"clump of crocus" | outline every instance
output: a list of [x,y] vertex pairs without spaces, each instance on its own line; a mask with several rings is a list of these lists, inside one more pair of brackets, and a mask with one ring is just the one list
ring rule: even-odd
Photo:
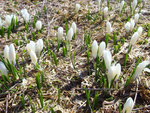
[[104,10],[103,14],[104,12],[104,17],[105,19],[108,15],[108,7],[105,7]]
[[75,7],[75,12],[77,13],[80,9],[81,5],[80,4],[76,4]]
[[121,13],[123,8],[125,5],[125,1],[123,0],[120,5],[120,13]]
[[150,64],[150,62],[148,61],[143,61],[142,63],[138,64],[138,65],[134,74],[132,77],[134,79],[138,78],[139,76],[147,65]]
[[99,11],[101,7],[101,0],[97,0],[98,8]]
[[16,55],[15,48],[13,44],[10,44],[10,46],[6,45],[4,49],[4,56],[7,61],[7,58],[9,62],[14,64],[15,66],[16,60]]
[[37,39],[39,40],[35,43],[34,41],[30,41],[30,43],[26,45],[26,48],[29,54],[30,54],[31,51],[35,52],[38,57],[39,57],[42,50],[44,46],[43,44],[43,40],[41,39]]
[[133,0],[132,5],[132,10],[134,11],[137,5],[137,0]]
[[111,28],[111,23],[108,21],[107,20],[106,27],[106,31],[108,34],[112,34],[111,33],[113,30],[112,26]]
[[77,31],[77,26],[75,22],[73,22],[71,26],[73,30],[73,34],[75,35]]
[[16,55],[15,48],[13,44],[11,44],[9,48],[9,58],[11,64],[12,62],[15,66],[16,60]]
[[27,10],[28,9],[22,9],[21,12],[23,18],[26,23],[28,23],[30,19],[30,15]]
[[143,29],[142,27],[139,27],[137,31],[140,37],[142,35]]
[[103,41],[102,41],[99,46],[99,47],[98,51],[99,49],[98,53],[99,59],[103,54],[103,53],[106,48],[106,43]]
[[68,32],[67,35],[67,41],[71,41],[73,36],[73,28],[71,27]]
[[31,60],[34,65],[38,64],[37,63],[37,59],[38,60],[36,55],[34,51],[31,50],[30,53]]
[[7,44],[4,49],[4,57],[7,61],[8,58],[9,61],[9,46]]
[[125,24],[125,28],[126,32],[129,32],[130,30],[130,22],[128,22]]
[[107,76],[108,76],[109,86],[110,87],[112,81],[114,78],[114,81],[118,79],[121,73],[121,67],[120,63],[116,64],[117,65],[113,64],[112,66],[109,66]]
[[37,30],[41,30],[42,28],[42,22],[38,20],[36,23],[36,28]]
[[8,72],[7,68],[6,67],[3,62],[0,61],[0,76],[1,74],[1,73],[6,76],[7,76]]
[[130,45],[135,45],[139,37],[139,33],[137,32],[135,32],[132,36],[131,38]]
[[92,54],[93,58],[96,58],[97,56],[98,48],[98,44],[96,40],[94,40],[92,44]]
[[5,18],[5,26],[8,27],[11,25],[12,21],[12,19],[15,24],[16,22],[17,17],[16,16],[12,14],[13,15],[6,15]]
[[43,41],[44,40],[40,39],[36,42],[35,47],[35,51],[37,56],[39,57],[41,52],[43,48]]
[[140,16],[137,12],[134,16],[135,23],[137,23],[139,19]]
[[123,109],[123,113],[131,113],[134,106],[134,102],[132,98],[130,97],[126,100],[126,104],[125,102]]
[[110,68],[112,60],[112,55],[110,51],[108,50],[104,50],[103,55],[106,67],[108,70]]
[[58,40],[63,40],[63,28],[61,27],[58,28],[58,33],[57,34]]

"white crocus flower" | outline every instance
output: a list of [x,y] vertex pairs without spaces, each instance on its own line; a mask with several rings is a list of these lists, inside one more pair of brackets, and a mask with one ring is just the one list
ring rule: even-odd
[[26,48],[28,52],[29,54],[31,50],[35,52],[35,42],[33,41],[29,41],[31,42],[26,45]]
[[134,103],[132,98],[130,97],[126,100],[126,104],[125,102],[123,109],[123,113],[131,113],[134,106]]
[[35,48],[36,52],[36,54],[39,58],[41,52],[43,48],[43,41],[44,40],[40,39],[36,42]]
[[58,35],[57,33],[58,39],[58,40],[62,40],[63,38],[63,29],[64,28],[60,27],[58,29]]
[[134,17],[135,23],[137,23],[139,19],[139,14],[137,12]]
[[73,33],[74,35],[77,31],[77,26],[75,22],[73,22],[71,26],[73,29]]
[[12,17],[10,15],[6,15],[5,18],[5,24],[8,28],[11,24]]
[[131,38],[130,44],[133,45],[135,45],[139,37],[139,36],[138,32],[135,32]]
[[93,58],[96,58],[97,56],[98,48],[98,44],[96,40],[94,40],[92,44],[92,54]]
[[133,76],[133,79],[135,79],[139,77],[139,76],[147,65],[150,64],[150,62],[148,61],[143,61],[142,63],[138,64],[138,65],[135,72]]
[[34,51],[31,50],[30,53],[31,60],[34,65],[36,65],[37,61],[37,57]]
[[130,22],[128,22],[125,24],[125,28],[126,32],[129,32],[130,30]]
[[106,18],[108,14],[108,7],[105,7],[104,10],[104,18]]
[[132,31],[134,29],[135,23],[134,19],[131,19],[130,22],[130,31]]
[[103,55],[106,67],[108,70],[110,68],[112,60],[112,55],[110,51],[108,50],[104,50]]
[[133,0],[132,7],[132,8],[134,11],[137,5],[137,0]]
[[1,74],[1,73],[6,76],[8,73],[8,71],[6,67],[3,62],[0,61],[0,76]]
[[73,28],[71,27],[68,32],[67,35],[67,41],[71,41],[73,36]]
[[21,85],[24,87],[27,85],[27,80],[24,78],[23,77]]
[[123,0],[120,5],[120,12],[121,12],[125,4],[125,1]]
[[108,21],[107,20],[106,27],[106,31],[109,35],[113,30],[111,26],[111,23]]
[[143,29],[142,27],[139,27],[137,31],[140,37],[142,35]]
[[101,6],[101,0],[97,0],[98,6],[98,10],[100,10]]
[[[119,62],[117,65],[113,65],[109,67],[107,77],[108,75],[109,86],[111,85],[112,79],[113,81],[114,77],[116,81],[119,77],[121,73],[121,66]],[[115,78],[115,77],[116,77],[117,78]]]
[[79,5],[81,4],[77,4],[76,3],[75,8],[76,13],[79,11],[81,6]]
[[103,54],[103,53],[106,48],[106,43],[103,41],[102,41],[99,46],[99,50],[98,53],[99,59]]
[[16,55],[15,48],[13,44],[11,44],[9,48],[9,58],[11,64],[12,62],[15,66],[16,60]]
[[0,19],[0,30],[2,28],[3,24],[1,18]]
[[7,61],[8,58],[9,61],[9,46],[7,44],[4,49],[4,57]]
[[41,30],[42,26],[42,22],[41,21],[37,21],[36,24],[36,28],[37,30]]
[[28,23],[30,19],[30,15],[27,10],[28,9],[22,9],[21,12],[22,16],[27,24],[27,21]]
[[28,13],[27,9],[22,9],[21,12],[22,16],[23,15],[26,13]]

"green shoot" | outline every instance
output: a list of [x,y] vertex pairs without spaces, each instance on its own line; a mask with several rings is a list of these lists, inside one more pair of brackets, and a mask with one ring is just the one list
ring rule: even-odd
[[21,95],[21,102],[24,109],[25,107],[25,102],[24,95]]

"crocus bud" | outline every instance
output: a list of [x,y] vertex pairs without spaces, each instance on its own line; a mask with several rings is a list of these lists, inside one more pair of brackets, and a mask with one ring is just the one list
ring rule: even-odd
[[141,27],[139,27],[137,31],[140,37],[142,34],[143,28]]
[[36,24],[36,29],[39,30],[42,28],[42,22],[41,21],[37,21]]
[[16,55],[15,48],[13,44],[11,44],[9,48],[9,58],[11,64],[12,62],[15,66],[16,60]]
[[0,19],[0,30],[3,25],[1,18]]
[[103,55],[106,67],[108,70],[110,68],[112,60],[112,55],[110,51],[108,50],[104,50]]
[[58,29],[58,35],[57,33],[58,39],[58,40],[62,40],[63,38],[63,29],[64,28],[60,27]]
[[100,10],[101,4],[101,0],[97,0],[98,6],[99,11]]
[[73,34],[73,28],[71,27],[68,32],[67,35],[67,40],[70,41],[72,40]]
[[121,12],[125,4],[125,2],[123,0],[120,5],[120,12]]
[[130,21],[130,31],[132,31],[133,30],[135,25],[135,22],[132,18]]
[[0,61],[0,76],[1,74],[1,73],[6,76],[8,73],[8,71],[6,67],[3,62]]
[[4,56],[6,60],[8,59],[9,61],[9,46],[7,44],[4,49]]
[[139,77],[139,76],[147,65],[150,64],[150,62],[148,61],[143,61],[142,63],[138,64],[138,65],[135,72],[133,76],[133,79],[135,79]]
[[36,47],[35,51],[36,49],[36,54],[39,58],[41,52],[43,48],[43,41],[44,40],[40,39],[36,42],[35,49]]
[[77,4],[76,3],[75,8],[76,13],[79,11],[81,6],[79,5],[81,4]]
[[125,28],[126,32],[129,32],[130,30],[130,22],[128,22],[125,24]]
[[104,10],[104,18],[106,18],[108,14],[108,7],[105,7]]
[[139,14],[137,12],[134,17],[135,23],[137,23],[139,19]]
[[130,44],[133,45],[135,45],[139,37],[139,36],[138,32],[135,32],[131,38]]
[[93,58],[96,58],[97,56],[98,48],[98,44],[96,40],[94,40],[92,44],[92,54]]
[[28,21],[29,23],[30,17],[30,16],[27,10],[28,9],[22,9],[21,12],[22,16],[27,24]]
[[111,23],[108,21],[107,20],[106,27],[106,31],[109,35],[113,30],[111,26]]
[[10,15],[6,15],[5,18],[5,24],[8,28],[11,24],[11,21],[12,19]]
[[[111,85],[112,80],[115,78],[116,81],[119,77],[121,72],[121,65],[119,63],[116,65],[111,66],[108,68],[108,73],[107,76],[108,76],[109,85]],[[116,78],[115,77],[116,77]]]
[[102,56],[104,51],[106,47],[106,43],[103,41],[102,41],[99,46],[99,50],[98,54],[99,58]]
[[34,65],[36,65],[37,61],[37,57],[34,51],[31,50],[30,53],[31,60]]
[[26,48],[28,52],[29,54],[31,50],[35,52],[35,42],[34,41],[30,41],[30,43],[26,45]]
[[134,11],[137,5],[137,0],[133,0],[132,7],[132,8]]
[[77,27],[75,22],[73,22],[71,27],[73,28],[73,33],[74,35],[77,31]]
[[126,101],[125,105],[124,103],[123,113],[131,113],[134,106],[134,103],[132,98],[130,96]]

